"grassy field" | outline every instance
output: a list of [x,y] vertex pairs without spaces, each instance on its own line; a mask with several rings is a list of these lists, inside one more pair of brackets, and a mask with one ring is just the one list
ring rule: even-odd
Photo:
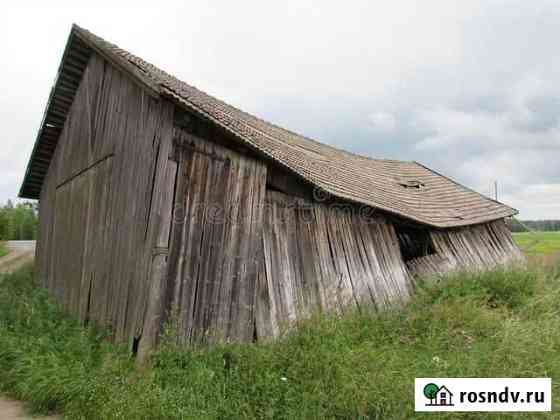
[[[142,370],[135,368],[134,360],[122,348],[106,343],[107,332],[92,327],[84,328],[48,300],[46,292],[34,286],[30,267],[4,278],[0,284],[0,391],[28,402],[35,412],[61,411],[70,419],[251,419],[363,418],[376,419],[449,418],[486,418],[475,414],[417,414],[413,412],[413,384],[416,377],[553,377],[553,405],[560,405],[560,271],[495,272],[476,275],[459,275],[442,285],[421,286],[411,304],[402,310],[380,314],[350,312],[341,317],[318,317],[303,323],[296,332],[273,344],[220,346],[209,349],[178,349],[173,344],[173,328],[168,328],[161,350],[154,356],[150,366]],[[518,414],[515,418],[550,418],[550,415]],[[498,414],[491,418],[513,418]],[[224,359],[231,360],[226,369]]]
[[549,255],[557,253],[560,253],[560,232],[525,232],[523,233],[514,233],[513,236],[519,247],[528,255]]
[[0,242],[0,258],[8,254],[8,250],[4,243],[2,242]]

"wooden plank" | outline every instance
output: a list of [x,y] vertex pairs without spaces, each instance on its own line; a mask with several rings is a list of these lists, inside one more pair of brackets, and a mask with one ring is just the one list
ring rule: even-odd
[[171,248],[170,283],[174,285],[170,306],[177,308],[181,341],[188,343],[227,341],[251,341],[254,333],[254,303],[256,298],[257,266],[255,255],[260,248],[262,217],[262,204],[266,179],[266,168],[255,160],[183,132],[177,132],[176,136],[182,150],[179,172],[184,173],[188,182],[182,181],[176,202],[185,208],[185,216],[181,229],[175,229]]

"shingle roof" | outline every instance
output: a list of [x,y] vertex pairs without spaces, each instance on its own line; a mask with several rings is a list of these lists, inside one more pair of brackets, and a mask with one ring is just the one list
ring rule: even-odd
[[[73,54],[84,53],[84,48],[95,51],[131,76],[152,94],[168,97],[184,107],[228,131],[238,140],[276,162],[315,186],[339,198],[370,206],[421,223],[437,227],[453,227],[486,222],[517,214],[516,210],[482,195],[455,182],[416,162],[376,159],[356,155],[315,141],[277,126],[240,110],[193,87],[132,54],[108,42],[86,30],[74,25],[67,46],[59,74],[65,76],[65,69],[72,60]],[[20,195],[37,199],[41,184],[39,167],[34,168],[37,151],[41,152],[42,132],[49,129],[49,112],[56,101],[60,75],[48,105],[45,118],[28,169]],[[47,140],[53,145],[53,134]]]

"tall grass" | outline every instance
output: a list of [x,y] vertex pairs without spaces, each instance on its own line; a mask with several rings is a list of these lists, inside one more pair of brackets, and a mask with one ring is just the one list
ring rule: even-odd
[[[560,351],[560,272],[516,271],[458,275],[441,284],[419,287],[413,301],[403,309],[380,314],[352,311],[340,316],[316,317],[301,324],[296,332],[275,343],[254,345],[227,345],[204,349],[187,350],[175,347],[172,328],[168,329],[161,348],[154,356],[150,368],[135,370],[134,361],[123,348],[106,343],[106,332],[92,327],[83,328],[48,299],[46,292],[33,286],[31,267],[3,278],[0,291],[0,390],[28,402],[36,412],[61,411],[70,419],[202,419],[273,418],[283,419],[316,418],[369,418],[390,419],[435,418],[435,413],[421,415],[413,412],[413,385],[415,377],[553,377],[553,404],[559,404]],[[450,413],[436,418],[458,418],[458,413]],[[536,418],[535,414],[519,414],[517,418]],[[481,418],[465,413],[463,418]]]

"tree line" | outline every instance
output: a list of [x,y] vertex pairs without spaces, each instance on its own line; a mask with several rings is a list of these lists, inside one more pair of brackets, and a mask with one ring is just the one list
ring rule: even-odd
[[9,199],[6,205],[0,206],[0,241],[17,240],[34,240],[37,238],[38,226],[38,204],[31,202],[24,202],[15,204]]
[[527,220],[521,221],[512,218],[507,221],[509,227],[512,232],[541,231],[560,231],[560,220]]

